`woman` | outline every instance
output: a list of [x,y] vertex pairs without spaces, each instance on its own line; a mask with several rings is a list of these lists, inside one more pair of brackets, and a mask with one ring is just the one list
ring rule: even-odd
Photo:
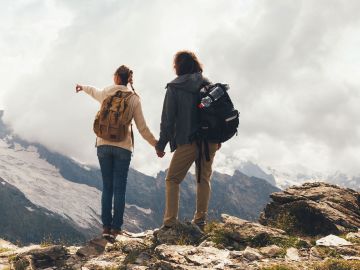
[[[103,237],[115,237],[121,233],[125,204],[125,196],[128,172],[132,154],[133,146],[132,132],[131,125],[129,125],[127,135],[123,140],[116,142],[97,137],[97,154],[99,161],[103,180],[102,205],[102,211],[101,215],[103,227]],[[116,70],[113,79],[115,84],[100,90],[90,86],[76,85],[76,92],[83,91],[94,98],[101,104],[107,97],[112,96],[120,91],[123,93],[134,93],[133,85],[133,72],[127,67],[123,65]],[[157,142],[155,138],[147,126],[143,114],[139,95],[135,94],[129,99],[131,122],[133,118],[137,128],[142,136],[153,148]],[[129,83],[132,89],[131,91],[127,86]],[[114,197],[114,207],[111,203]]]

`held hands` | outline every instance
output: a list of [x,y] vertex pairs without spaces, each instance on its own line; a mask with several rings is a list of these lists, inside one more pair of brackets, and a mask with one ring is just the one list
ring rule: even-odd
[[161,151],[156,148],[156,146],[158,142],[159,141],[156,141],[155,150],[158,157],[160,158],[164,157],[165,153],[164,151]]
[[165,153],[165,152],[160,151],[156,150],[156,153],[159,158],[160,158],[164,157]]
[[77,93],[83,90],[83,86],[78,84],[76,84],[76,93]]

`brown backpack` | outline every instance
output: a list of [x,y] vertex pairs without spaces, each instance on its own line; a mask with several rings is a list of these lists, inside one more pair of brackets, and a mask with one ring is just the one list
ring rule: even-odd
[[[131,110],[130,102],[131,98],[136,93],[130,92],[126,92],[118,91],[113,95],[106,98],[102,103],[100,111],[97,114],[93,126],[94,131],[97,136],[106,140],[114,142],[118,142],[122,141],[127,137],[130,125],[133,117]],[[133,139],[133,134],[131,134],[131,135]]]

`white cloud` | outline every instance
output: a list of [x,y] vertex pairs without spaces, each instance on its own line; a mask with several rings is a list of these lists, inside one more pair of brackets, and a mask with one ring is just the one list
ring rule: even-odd
[[[224,171],[231,171],[241,159],[250,159],[265,165],[276,166],[286,163],[297,163],[319,170],[342,170],[352,173],[360,173],[358,168],[360,144],[359,82],[355,71],[360,61],[358,19],[360,5],[359,1],[287,1],[283,0],[271,1],[191,1],[171,2],[162,0],[152,1],[68,1],[24,1],[14,5],[12,0],[7,3],[11,8],[1,9],[1,37],[0,49],[6,53],[6,57],[1,59],[0,73],[6,87],[2,89],[0,105],[5,108],[7,121],[11,123],[17,133],[31,140],[37,140],[52,148],[87,162],[96,163],[93,134],[91,129],[92,119],[99,105],[83,94],[74,94],[74,84],[78,82],[102,87],[110,84],[112,75],[117,66],[124,63],[132,67],[135,72],[135,87],[142,96],[145,115],[152,130],[158,135],[160,116],[165,83],[173,78],[172,57],[177,50],[185,48],[195,50],[205,66],[205,72],[212,80],[230,83],[232,96],[241,113],[241,124],[239,136],[224,146],[217,158],[216,167]],[[135,153],[132,165],[142,171],[154,174],[168,165],[169,157],[160,161],[155,157],[153,151],[142,139],[137,136]]]

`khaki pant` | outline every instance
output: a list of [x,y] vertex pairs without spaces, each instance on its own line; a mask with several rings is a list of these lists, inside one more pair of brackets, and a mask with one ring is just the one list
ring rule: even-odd
[[[166,201],[164,219],[164,225],[171,226],[175,224],[177,220],[179,207],[179,192],[180,194],[179,186],[197,157],[198,152],[198,148],[195,143],[179,146],[174,153],[169,168],[166,179]],[[202,153],[200,183],[197,181],[197,187],[196,210],[193,221],[198,224],[204,223],[206,220],[211,189],[210,179],[212,172],[212,165],[216,152],[218,149],[218,144],[213,144],[209,143],[209,147],[210,161],[206,161],[204,153]],[[196,165],[196,175],[198,175],[198,169]]]

